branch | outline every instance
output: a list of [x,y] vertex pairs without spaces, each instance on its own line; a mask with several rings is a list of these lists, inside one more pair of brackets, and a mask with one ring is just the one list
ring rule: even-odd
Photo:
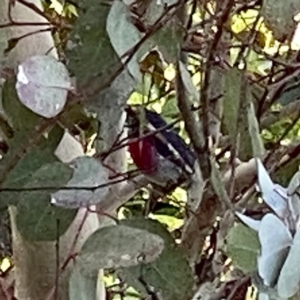
[[205,150],[205,139],[202,127],[201,128],[201,123],[196,120],[194,113],[193,115],[192,105],[187,96],[183,82],[181,77],[181,73],[179,68],[179,64],[177,65],[176,84],[176,91],[178,106],[183,118],[186,130],[191,140],[194,149],[197,156],[200,167],[203,174],[204,178],[207,178],[209,171],[209,163],[208,156]]
[[212,69],[215,59],[215,52],[221,39],[224,30],[223,26],[228,20],[231,10],[234,5],[234,0],[228,0],[221,5],[220,5],[222,9],[222,13],[218,19],[216,24],[217,30],[213,40],[209,45],[205,56],[206,58],[203,64],[203,75],[201,79],[200,98],[200,103],[203,110],[199,110],[199,118],[202,122],[202,126],[204,135],[206,137],[205,142],[205,149],[208,153],[208,147],[209,125],[209,89],[211,78],[211,73]]
[[261,121],[261,128],[263,129],[270,128],[271,126],[279,121],[284,118],[293,118],[298,116],[300,112],[300,99],[299,99],[281,108],[281,110],[279,111],[270,112],[263,117]]
[[[199,253],[203,247],[205,239],[215,221],[216,216],[223,214],[220,203],[211,188],[208,188],[205,192],[203,199],[200,206],[194,213],[194,217],[184,229],[182,233],[182,246],[189,257],[195,256],[195,253]],[[247,162],[244,162],[235,168],[235,174],[234,178],[235,182],[235,196],[239,195],[251,187],[252,187],[255,182],[256,174],[256,162],[254,157]],[[267,152],[264,156],[268,158],[272,154],[272,159],[268,159],[266,170],[271,169],[272,172],[276,171],[295,158],[299,156],[300,142],[290,145],[288,147],[282,146],[274,152]],[[228,192],[232,178],[232,170],[230,169],[226,171],[223,177],[223,182]],[[235,199],[231,199],[232,202],[235,202]]]
[[109,196],[97,205],[97,208],[102,211],[109,214],[110,213],[124,204],[131,198],[132,198],[139,189],[149,184],[149,179],[145,177],[147,176],[142,175],[138,175],[135,179],[124,181],[118,187],[118,189],[111,187],[110,191]]

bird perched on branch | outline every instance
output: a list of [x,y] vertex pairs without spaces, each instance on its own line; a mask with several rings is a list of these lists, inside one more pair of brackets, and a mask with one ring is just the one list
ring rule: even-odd
[[194,165],[196,158],[195,154],[179,135],[175,131],[172,124],[167,124],[163,118],[156,112],[140,107],[128,107],[126,108],[127,116],[127,120],[129,143],[128,149],[135,165],[147,176],[155,187],[160,187],[160,192],[166,194],[183,184],[187,184],[194,171]]

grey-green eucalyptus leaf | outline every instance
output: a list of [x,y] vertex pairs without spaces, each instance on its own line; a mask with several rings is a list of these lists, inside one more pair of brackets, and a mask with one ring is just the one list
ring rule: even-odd
[[275,38],[282,42],[286,39],[290,40],[291,39],[296,28],[296,23],[294,18],[300,10],[300,4],[299,0],[291,0],[287,2],[272,0],[264,0],[261,14],[264,18],[264,21],[269,29],[271,29],[273,33]]
[[[108,169],[104,167],[100,160],[98,160],[95,158],[87,156],[83,156],[77,158],[69,164],[73,171],[73,175],[69,182],[65,185],[70,188],[74,187],[74,190],[60,190],[51,195],[51,202],[57,206],[72,208],[86,207],[97,204],[107,196],[109,189]],[[81,186],[84,189],[80,189]]]
[[[112,5],[109,13],[107,19],[106,29],[110,39],[110,41],[116,52],[120,58],[135,46],[141,39],[142,35],[139,31],[130,21],[131,20],[130,11],[126,4],[119,0],[115,0]],[[131,60],[127,65],[129,72],[135,79],[137,83],[142,83],[142,76],[138,62],[138,57],[137,53],[133,55]],[[122,61],[126,60],[126,56]]]
[[299,267],[300,263],[300,232],[299,227],[293,239],[293,242],[286,260],[282,268],[278,279],[277,288],[279,296],[283,298],[289,298],[295,295],[299,289],[300,279],[300,271]]
[[179,61],[179,67],[180,75],[182,79],[183,83],[188,94],[191,99],[191,102],[199,102],[199,93],[196,88],[192,81],[192,79],[187,69],[185,64],[181,61]]
[[68,92],[72,89],[71,84],[71,80],[67,69],[64,64],[58,61],[53,57],[45,55],[37,55],[29,58],[20,64],[18,68],[16,88],[19,98],[23,105],[24,105],[35,113],[45,118],[52,118],[58,115],[63,109],[67,101]]
[[36,241],[51,241],[55,240],[66,231],[72,222],[76,215],[76,210],[67,209],[53,206],[50,202],[50,192],[52,191],[39,189],[43,187],[51,187],[54,189],[65,184],[72,177],[72,170],[65,165],[59,162],[54,162],[56,163],[47,164],[43,166],[35,172],[28,183],[23,188],[36,188],[36,191],[28,191],[22,192],[22,198],[17,204],[17,214],[16,221],[18,229],[25,239]]
[[161,237],[146,230],[135,228],[121,224],[99,229],[89,237],[83,246],[78,259],[78,266],[82,274],[89,277],[93,276],[102,268],[111,268],[128,267],[152,262],[156,260],[160,255],[164,248],[164,242]]
[[111,44],[110,39],[106,30],[106,22],[110,7],[101,1],[88,0],[81,4],[85,9],[80,10],[78,19],[76,21],[70,33],[66,48],[67,64],[68,68],[76,78],[78,86],[84,86],[90,83],[90,81],[97,79],[101,85],[104,80],[108,79],[121,67],[121,62],[119,58]]
[[255,157],[261,157],[265,152],[264,144],[261,135],[260,137],[260,132],[258,120],[257,120],[255,111],[254,106],[252,101],[250,101],[248,105],[247,110],[248,128],[251,140],[252,145],[253,155]]
[[257,233],[251,229],[241,224],[238,224],[230,229],[228,234],[226,238],[226,252],[228,256],[232,259],[234,265],[238,268],[244,271],[245,273],[253,271],[257,269],[257,259],[259,252],[260,247]]
[[98,279],[97,275],[96,275],[92,277],[86,277],[81,274],[79,269],[76,264],[69,279],[69,300],[87,300],[96,299],[96,292]]
[[163,225],[156,221],[149,219],[135,218],[137,219],[125,220],[121,221],[121,224],[135,228],[142,229],[160,236],[164,241],[164,249],[160,256],[154,261],[152,263],[144,264],[128,268],[122,268],[119,272],[120,276],[130,285],[142,293],[146,297],[145,288],[141,281],[142,280],[152,287],[154,293],[161,295],[164,300],[186,300],[191,299],[193,284],[194,284],[193,273],[183,252],[174,241],[170,234]]
[[278,278],[281,269],[288,254],[289,248],[292,244],[292,236],[287,226],[276,216],[268,212],[263,218],[260,225],[259,230],[259,238],[261,246],[261,252],[260,256],[258,260],[258,271],[260,276],[263,280],[265,285],[269,286],[273,286],[276,282]]

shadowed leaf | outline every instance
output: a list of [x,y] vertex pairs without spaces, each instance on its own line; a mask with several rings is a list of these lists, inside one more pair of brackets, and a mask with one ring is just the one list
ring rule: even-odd
[[164,242],[162,238],[157,235],[142,229],[133,228],[122,224],[122,221],[121,224],[102,228],[98,230],[89,237],[83,246],[78,261],[78,266],[82,274],[89,277],[97,274],[98,270],[102,268],[109,268],[128,267],[141,264],[148,263],[157,259],[160,255],[164,247]]
[[300,10],[300,2],[297,0],[291,0],[287,2],[272,0],[263,0],[262,15],[266,24],[273,32],[275,38],[282,42],[286,39],[290,40],[296,28],[296,22],[294,21],[294,17]]
[[86,156],[82,156],[77,158],[68,165],[74,170],[71,180],[67,183],[67,187],[90,187],[91,190],[86,189],[66,190],[61,190],[51,195],[51,203],[55,204],[55,205],[64,207],[71,208],[87,207],[98,203],[106,197],[109,191],[109,186],[105,186],[94,189],[98,186],[109,183],[108,176],[108,169],[104,167],[100,161],[94,158]]
[[78,299],[83,300],[87,300],[96,299],[97,277],[98,276],[90,277],[86,277],[81,275],[80,271],[76,265],[72,272],[71,276],[69,280],[69,299],[72,300],[76,300]]
[[78,85],[82,86],[88,83],[91,79],[98,78],[100,83],[104,78],[108,78],[112,74],[121,66],[120,61],[113,48],[106,30],[106,22],[107,16],[110,10],[109,6],[103,4],[102,1],[91,1],[84,1],[85,8],[81,11],[79,17],[70,33],[70,37],[66,47],[66,55],[68,59],[68,67],[70,70],[76,77]]
[[185,300],[190,299],[193,285],[193,278],[192,271],[181,249],[174,242],[170,234],[159,222],[148,219],[134,219],[130,220],[125,220],[121,221],[121,224],[135,228],[143,229],[160,236],[164,241],[165,247],[158,259],[151,263],[120,270],[121,277],[125,279],[128,283],[143,294],[147,295],[143,281],[153,289],[154,293],[161,294],[164,300]]
[[[23,192],[22,201],[19,201],[17,205],[17,228],[26,239],[36,241],[48,241],[55,240],[66,231],[76,215],[77,211],[53,206],[50,202],[50,191],[41,190],[37,191]],[[45,165],[32,175],[30,182],[25,185],[25,188],[33,187],[52,186],[50,187],[62,186],[69,180],[72,174],[72,170],[65,165],[59,162]]]
[[257,269],[257,259],[259,252],[260,247],[258,237],[256,233],[251,229],[241,224],[239,224],[232,228],[231,228],[226,238],[226,251],[229,256],[232,260],[235,266],[247,273],[253,271]]

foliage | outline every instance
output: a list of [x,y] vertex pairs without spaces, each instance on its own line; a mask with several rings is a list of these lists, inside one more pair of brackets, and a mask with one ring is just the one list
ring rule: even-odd
[[258,272],[266,286],[273,286],[278,279],[277,290],[279,297],[284,298],[288,298],[294,296],[297,292],[300,279],[300,274],[295,270],[295,266],[298,262],[299,256],[299,231],[300,201],[297,191],[299,188],[299,172],[295,173],[287,189],[285,189],[281,186],[273,183],[260,161],[257,161],[258,169],[258,180],[263,199],[274,212],[276,214],[267,213],[260,221],[249,218],[239,214],[240,218],[251,227],[258,232],[258,235],[261,246],[260,256],[258,260]]
[[[69,281],[69,299],[94,299],[98,291],[98,269],[105,269],[107,299],[168,299],[172,300],[205,299],[243,299],[255,288],[259,299],[287,299],[299,293],[300,276],[299,265],[299,153],[300,146],[299,53],[300,46],[296,15],[300,10],[300,0],[228,1],[118,0],[80,0],[72,2],[43,1],[45,17],[49,21],[59,55],[59,60],[44,53],[20,62],[17,70],[12,70],[6,57],[27,35],[7,40],[2,32],[6,27],[27,26],[26,22],[17,25],[11,18],[7,24],[0,24],[0,75],[1,79],[0,144],[0,207],[3,211],[12,206],[16,208],[16,226],[23,237],[32,242],[56,241],[66,232],[80,208],[108,216],[115,224],[99,228],[87,239],[79,253],[70,253],[78,256]],[[174,129],[189,145],[196,155],[199,171],[195,168],[191,178],[172,191],[159,189],[157,183],[135,167],[123,150],[130,142],[125,135],[130,124],[124,125],[126,105],[139,106],[142,121],[145,113],[143,107],[160,113],[170,126],[166,129],[154,128],[162,143],[169,143],[171,151],[179,150],[168,139],[168,132]],[[74,141],[84,154],[74,160],[62,159],[56,153],[66,130]],[[183,154],[177,151],[177,158]]]

